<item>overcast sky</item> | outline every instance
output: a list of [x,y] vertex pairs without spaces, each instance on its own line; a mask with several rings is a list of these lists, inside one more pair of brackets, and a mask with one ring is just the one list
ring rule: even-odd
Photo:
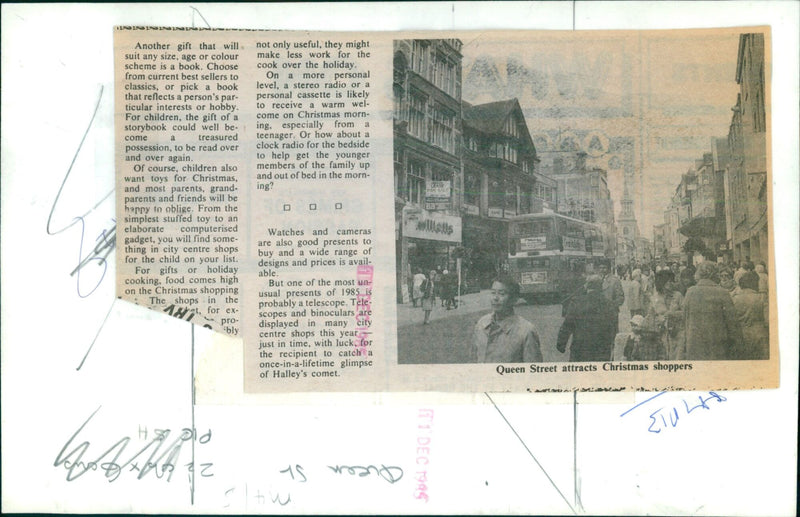
[[538,150],[547,158],[545,151],[560,150],[567,139],[589,153],[589,164],[607,169],[617,214],[626,170],[642,235],[651,239],[653,224],[663,223],[663,211],[681,177],[706,152],[711,152],[711,138],[726,137],[739,88],[735,76],[739,32],[728,29],[714,32],[678,32],[674,31],[585,33],[565,32],[512,33],[501,41],[490,37],[491,33],[477,33],[463,39],[463,99],[475,103],[518,97]]

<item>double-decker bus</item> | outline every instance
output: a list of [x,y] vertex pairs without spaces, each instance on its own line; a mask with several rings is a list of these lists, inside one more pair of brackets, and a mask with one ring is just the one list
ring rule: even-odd
[[522,297],[530,303],[541,301],[557,302],[570,295],[582,286],[587,273],[594,270],[598,262],[605,259],[605,250],[603,232],[598,225],[548,211],[543,213],[520,215],[510,219],[508,232],[509,242],[509,271],[520,284]]

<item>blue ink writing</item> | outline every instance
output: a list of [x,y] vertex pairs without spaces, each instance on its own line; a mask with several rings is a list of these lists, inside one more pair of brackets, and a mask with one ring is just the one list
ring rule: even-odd
[[[709,391],[707,395],[697,395],[697,401],[683,398],[680,403],[669,405],[663,405],[654,410],[649,413],[647,431],[651,433],[658,434],[665,430],[677,428],[682,416],[686,417],[690,415],[698,409],[710,410],[713,407],[723,402],[727,401],[727,398],[713,391]],[[629,414],[634,410],[643,406],[662,396],[668,392],[661,392],[637,404],[621,414],[620,418]]]
[[[79,263],[72,272],[71,276],[77,275],[76,281],[77,285],[77,293],[79,297],[85,298],[91,295],[99,286],[104,278],[108,267],[107,258],[110,253],[114,250],[116,241],[115,237],[116,233],[116,223],[108,230],[103,230],[96,240],[99,241],[91,252],[84,259],[83,254],[83,247],[85,231],[85,223],[83,217],[79,217],[81,228],[80,244],[78,257]],[[81,270],[92,261],[103,268],[99,276],[99,278],[89,292],[85,294],[81,292]]]

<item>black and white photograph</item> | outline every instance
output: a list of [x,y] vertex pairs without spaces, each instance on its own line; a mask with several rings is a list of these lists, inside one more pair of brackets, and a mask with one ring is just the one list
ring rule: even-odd
[[682,36],[668,33],[606,33],[579,37],[569,34],[433,39],[394,40],[393,50],[394,133],[393,138],[398,363],[402,364],[760,360],[770,358],[770,265],[768,191],[768,109],[764,33],[730,33]]

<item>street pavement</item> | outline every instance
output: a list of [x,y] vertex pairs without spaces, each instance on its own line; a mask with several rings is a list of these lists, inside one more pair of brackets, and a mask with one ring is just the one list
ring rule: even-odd
[[[474,327],[480,317],[491,311],[489,290],[484,290],[478,293],[461,296],[457,309],[446,310],[437,299],[428,325],[423,325],[424,313],[420,307],[414,308],[411,303],[397,305],[398,315],[398,363],[403,364],[439,364],[468,362],[468,353]],[[544,362],[566,362],[569,358],[568,352],[560,353],[555,348],[558,332],[562,322],[561,305],[529,305],[520,300],[515,308],[516,313],[532,322],[538,330]],[[627,307],[623,305],[620,312],[620,331],[626,331],[629,327],[628,323],[629,317]]]

